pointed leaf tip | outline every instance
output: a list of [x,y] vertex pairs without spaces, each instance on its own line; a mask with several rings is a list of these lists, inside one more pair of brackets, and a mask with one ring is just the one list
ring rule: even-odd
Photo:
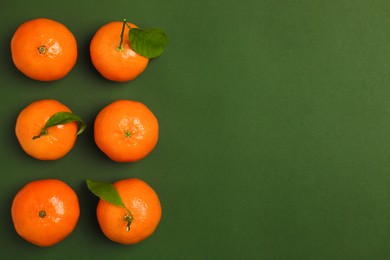
[[90,179],[87,179],[86,181],[88,189],[95,195],[101,199],[107,202],[120,207],[126,208],[120,196],[115,187],[111,183],[98,181],[94,181]]

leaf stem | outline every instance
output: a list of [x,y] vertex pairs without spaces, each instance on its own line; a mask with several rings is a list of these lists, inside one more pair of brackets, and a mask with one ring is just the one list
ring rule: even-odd
[[40,134],[32,137],[33,141],[34,140],[41,137],[43,135],[47,135],[48,132],[46,128],[45,128],[41,130]]
[[126,19],[127,18],[123,19],[123,24],[120,36],[120,42],[118,47],[117,48],[118,51],[122,51],[123,49],[122,45],[123,43],[123,38],[125,26],[127,24]]
[[126,25],[131,31],[132,27],[127,23],[126,24]]

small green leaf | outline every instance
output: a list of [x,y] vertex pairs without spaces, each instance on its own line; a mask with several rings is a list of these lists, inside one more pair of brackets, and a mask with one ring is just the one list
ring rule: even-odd
[[150,29],[130,28],[129,39],[131,47],[135,52],[139,54],[148,58],[154,58],[161,55],[163,52],[168,40],[167,36],[162,29]]
[[111,204],[125,208],[126,208],[119,194],[116,189],[111,183],[105,182],[95,181],[88,179],[86,181],[88,189],[94,194],[103,200]]
[[38,138],[42,135],[48,134],[47,133],[49,128],[53,126],[61,125],[66,124],[72,122],[77,122],[79,127],[79,129],[77,133],[76,134],[78,135],[82,133],[86,128],[86,123],[82,120],[80,116],[77,115],[70,112],[58,112],[49,118],[44,127],[41,131],[39,135],[33,137],[33,141],[34,140]]

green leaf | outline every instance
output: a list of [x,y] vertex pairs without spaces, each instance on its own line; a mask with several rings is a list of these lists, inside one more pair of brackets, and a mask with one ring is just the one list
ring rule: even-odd
[[126,230],[129,233],[131,224],[134,219],[134,218],[131,212],[124,204],[118,192],[115,187],[115,186],[110,183],[106,182],[94,181],[90,179],[87,179],[86,181],[88,189],[94,194],[100,198],[101,199],[109,203],[123,208],[127,210],[128,214],[124,216],[124,221],[127,221]]
[[77,115],[70,112],[58,112],[49,118],[44,127],[41,131],[39,135],[33,137],[33,141],[34,140],[38,138],[42,135],[48,134],[47,133],[49,127],[66,124],[72,122],[77,122],[79,127],[79,129],[77,133],[76,134],[78,135],[82,133],[86,128],[86,123],[82,120],[80,116]]
[[111,183],[105,182],[95,181],[88,179],[86,181],[88,189],[94,194],[100,198],[101,199],[111,204],[125,208],[126,208],[119,194],[116,189]]
[[150,29],[130,28],[129,39],[131,47],[135,52],[139,54],[148,58],[154,58],[161,55],[163,52],[168,40],[167,36],[162,29]]

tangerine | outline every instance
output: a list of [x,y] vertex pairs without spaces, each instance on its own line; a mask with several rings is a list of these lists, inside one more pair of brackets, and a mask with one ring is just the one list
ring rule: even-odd
[[148,155],[157,145],[159,128],[157,119],[149,108],[141,102],[130,100],[118,100],[109,104],[100,111],[95,119],[94,126],[94,137],[96,145],[112,160],[118,162],[134,162],[142,159]]
[[60,79],[66,76],[75,65],[77,57],[77,45],[75,37],[69,29],[59,22],[45,18],[38,18],[26,22],[20,25],[15,32],[11,40],[11,49],[12,59],[17,69],[30,78],[41,81],[51,81]]
[[136,178],[128,178],[113,183],[126,208],[117,206],[109,203],[102,199],[99,200],[96,213],[99,225],[105,236],[111,240],[118,243],[127,245],[137,243],[147,238],[153,234],[160,221],[162,213],[161,205],[158,196],[151,186],[150,186],[145,182]]
[[132,80],[142,73],[148,65],[149,59],[136,53],[131,47],[129,40],[129,30],[128,25],[132,28],[139,28],[132,23],[115,21],[104,25],[100,28],[98,30],[93,37],[90,44],[90,55],[92,63],[98,72],[105,78],[112,81],[120,82],[124,82]]
[[33,102],[23,109],[19,114],[16,121],[15,132],[17,139],[22,148],[26,153],[34,158],[41,160],[54,160],[59,159],[66,155],[74,146],[78,133],[77,131],[78,127],[76,121],[66,122],[68,121],[56,121],[57,125],[54,125],[48,128],[46,126],[48,121],[55,115],[66,112],[65,119],[72,115],[75,116],[68,107],[56,100],[50,99],[46,99]]
[[25,240],[33,244],[44,247],[53,245],[61,241],[73,232],[77,224],[80,213],[78,198],[73,189],[64,182],[56,179],[46,179],[42,180],[31,181],[18,191],[13,200],[11,208],[11,213],[12,219],[16,232]]

